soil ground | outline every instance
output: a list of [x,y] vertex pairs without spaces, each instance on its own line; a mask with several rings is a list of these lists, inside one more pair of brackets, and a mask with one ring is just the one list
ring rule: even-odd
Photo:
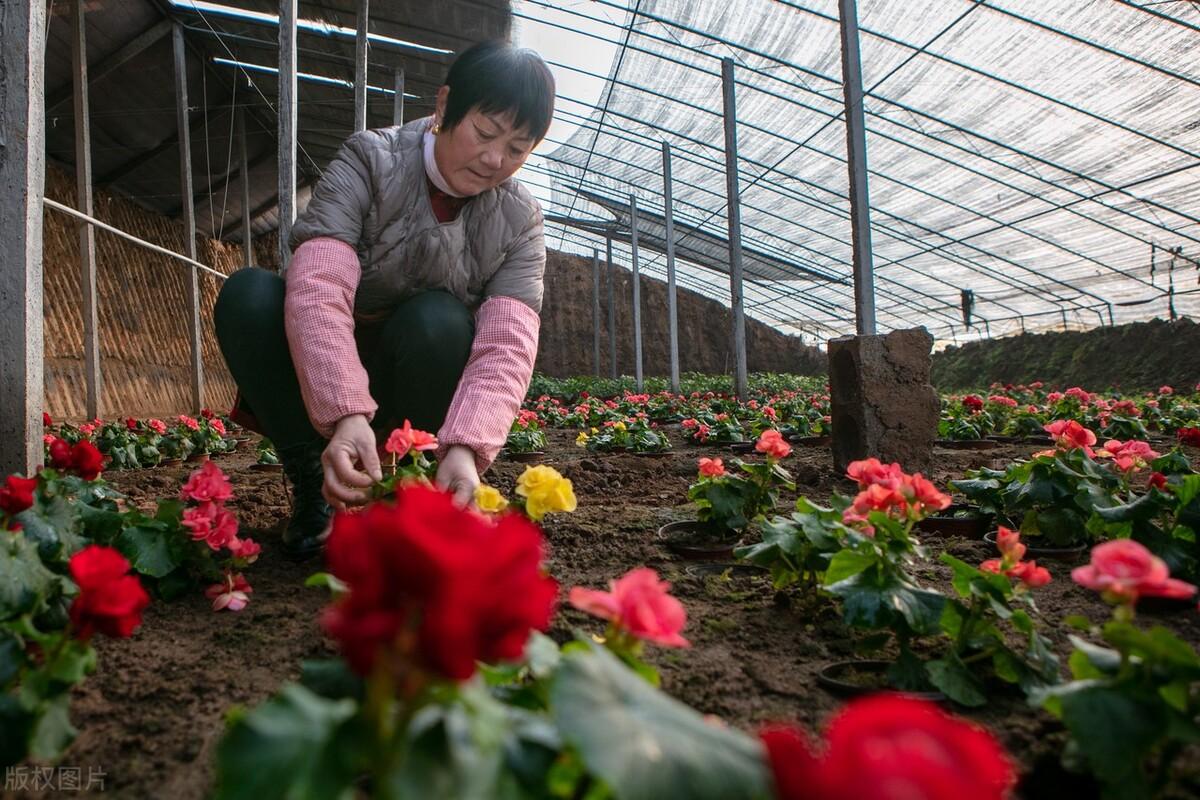
[[[77,690],[71,716],[81,733],[61,763],[105,773],[105,797],[187,799],[207,796],[213,777],[212,759],[229,707],[261,703],[285,681],[298,677],[301,660],[332,654],[315,621],[328,596],[323,590],[303,588],[304,578],[322,568],[319,559],[298,565],[282,558],[277,542],[288,515],[288,497],[279,475],[250,470],[254,449],[219,459],[232,480],[237,498],[230,504],[246,533],[263,544],[263,556],[246,574],[254,589],[251,605],[240,613],[212,613],[203,595],[151,605],[141,630],[129,641],[98,640],[100,669]],[[579,502],[577,513],[548,518],[549,569],[565,591],[574,585],[601,587],[630,568],[648,564],[671,580],[688,613],[689,650],[650,649],[662,672],[664,690],[694,707],[749,731],[767,721],[796,720],[813,731],[843,702],[816,684],[814,675],[826,663],[854,655],[854,638],[830,602],[805,603],[795,594],[775,592],[765,576],[698,575],[656,542],[656,529],[664,523],[691,516],[685,494],[699,456],[732,455],[724,448],[686,445],[675,433],[676,450],[665,458],[589,454],[573,445],[574,431],[552,431],[546,461],[573,481]],[[988,725],[1021,764],[1021,797],[1096,797],[1096,788],[1063,772],[1058,765],[1064,737],[1061,725],[1017,694],[1001,695],[981,711],[955,711]],[[1069,568],[1080,563],[1049,562],[1055,580],[1039,592],[1038,606],[1050,623],[1077,612],[1100,622],[1108,613],[1098,598],[1069,581]],[[784,464],[796,478],[799,492],[823,501],[834,488],[852,488],[833,474],[827,449],[797,447]],[[148,505],[177,491],[188,470],[182,466],[107,474],[108,479],[133,502]],[[970,467],[995,466],[1038,448],[1008,445],[984,452],[937,450],[939,466],[931,477],[941,486]],[[923,539],[935,554],[943,549],[974,564],[993,555],[985,542],[927,536]],[[1193,750],[1182,762],[1167,797],[1200,797],[1200,756]],[[1164,624],[1194,644],[1200,643],[1200,615],[1192,611],[1160,616],[1142,613],[1143,620]],[[550,635],[564,641],[575,627],[600,632],[601,624],[569,608],[561,609]],[[508,494],[525,465],[500,460],[484,478]],[[938,566],[922,572],[922,580],[949,592],[946,570]],[[1047,626],[1063,662],[1070,648],[1062,625]],[[780,508],[790,507],[795,495],[787,495]]]

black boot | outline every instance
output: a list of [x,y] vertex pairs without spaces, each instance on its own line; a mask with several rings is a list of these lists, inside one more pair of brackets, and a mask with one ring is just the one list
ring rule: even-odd
[[286,556],[294,560],[303,560],[319,553],[323,547],[332,514],[332,510],[322,495],[324,475],[320,459],[325,445],[324,440],[319,439],[311,443],[294,446],[279,450],[278,454],[286,475],[292,485],[293,499],[292,516],[282,537],[283,548]]

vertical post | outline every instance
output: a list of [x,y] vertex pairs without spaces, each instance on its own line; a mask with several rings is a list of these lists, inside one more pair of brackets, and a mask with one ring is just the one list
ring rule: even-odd
[[841,32],[843,85],[845,110],[853,250],[853,267],[855,294],[856,330],[859,335],[872,335],[876,333],[875,307],[865,130],[861,66],[856,4],[856,0],[839,0]]
[[[85,8],[82,0],[74,0],[72,6],[72,47],[75,138],[77,209],[88,216],[93,216],[92,179]],[[95,230],[91,224],[81,221],[78,226],[84,357],[84,367],[86,390],[86,413],[90,419],[100,416],[101,379],[98,322]]]
[[245,125],[245,110],[240,107],[237,111],[237,132],[239,143],[241,166],[241,193],[243,228],[243,266],[255,266],[255,261],[253,246],[252,224],[250,200],[250,185],[248,152]]
[[675,267],[673,214],[673,195],[671,165],[671,156],[669,144],[664,140],[662,144],[664,208],[668,288],[668,313],[670,376],[671,392],[680,393],[680,369],[678,339],[677,294]]
[[608,329],[611,378],[616,379],[618,375],[616,339],[615,306],[615,279],[612,246],[612,236],[610,232],[606,236],[606,253],[608,296]]
[[[196,234],[188,104],[186,52],[182,26],[176,22],[173,27],[174,62],[178,134],[180,146],[180,182],[182,217],[184,232],[184,252],[192,261],[197,259]],[[191,357],[191,404],[193,413],[202,409],[204,381],[202,358],[199,298],[198,271],[192,265],[186,279]]]
[[288,242],[296,214],[296,191],[297,67],[296,39],[297,25],[297,0],[280,0],[279,29],[279,62],[277,110],[278,116],[278,177],[279,253],[280,273],[285,272],[290,259],[290,248]]
[[393,99],[393,125],[400,126],[404,124],[404,98],[405,74],[403,69],[395,69],[394,84],[395,93]]
[[1067,313],[1065,308],[1060,308],[1061,315],[1063,327],[1064,332],[1068,330],[1068,326]]
[[19,472],[31,475],[43,458],[41,419],[44,386],[43,357],[42,199],[44,195],[45,146],[44,137],[44,69],[46,0],[5,4],[0,14],[0,103],[0,185],[6,188],[0,195],[0,325],[0,474]]
[[733,346],[735,358],[735,390],[739,399],[745,400],[748,395],[748,384],[743,297],[742,251],[740,233],[740,201],[738,181],[734,63],[730,57],[722,58],[722,88],[724,111],[724,124],[727,200],[727,211],[731,288],[731,308],[733,316]]
[[643,364],[640,296],[640,283],[638,237],[638,222],[637,201],[635,196],[631,193],[630,200],[631,254],[633,291],[632,292],[636,390],[640,393],[643,389]]
[[369,40],[368,36],[369,0],[359,0],[357,19],[355,63],[355,112],[354,131],[364,131],[367,127],[367,100],[368,72],[367,68]]
[[593,288],[593,349],[594,375],[600,377],[600,283],[598,250],[594,248],[592,258]]

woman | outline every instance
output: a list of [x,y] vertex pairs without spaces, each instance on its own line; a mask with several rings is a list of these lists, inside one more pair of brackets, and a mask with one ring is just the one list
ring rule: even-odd
[[418,429],[438,432],[438,482],[465,505],[501,446],[528,386],[537,349],[545,254],[541,207],[513,176],[550,127],[555,93],[552,75],[538,54],[495,41],[471,46],[457,58],[438,93],[434,115],[399,127],[358,132],[347,140],[325,171],[291,233],[292,258],[284,278],[261,269],[243,269],[226,280],[213,311],[218,342],[240,393],[238,406],[274,443],[294,490],[293,515],[282,540],[287,554],[301,559],[320,550],[332,509],[365,503],[368,486],[382,477],[376,441],[407,418]]

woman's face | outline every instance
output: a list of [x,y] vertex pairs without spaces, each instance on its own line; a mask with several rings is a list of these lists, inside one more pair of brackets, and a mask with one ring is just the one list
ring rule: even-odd
[[[522,166],[536,144],[527,130],[523,128],[514,130],[512,116],[504,114],[483,114],[473,107],[452,130],[444,130],[435,137],[434,153],[438,168],[451,189],[457,194],[471,196],[495,187],[507,180]],[[434,123],[439,123],[444,114],[449,88],[444,86],[439,91]]]

